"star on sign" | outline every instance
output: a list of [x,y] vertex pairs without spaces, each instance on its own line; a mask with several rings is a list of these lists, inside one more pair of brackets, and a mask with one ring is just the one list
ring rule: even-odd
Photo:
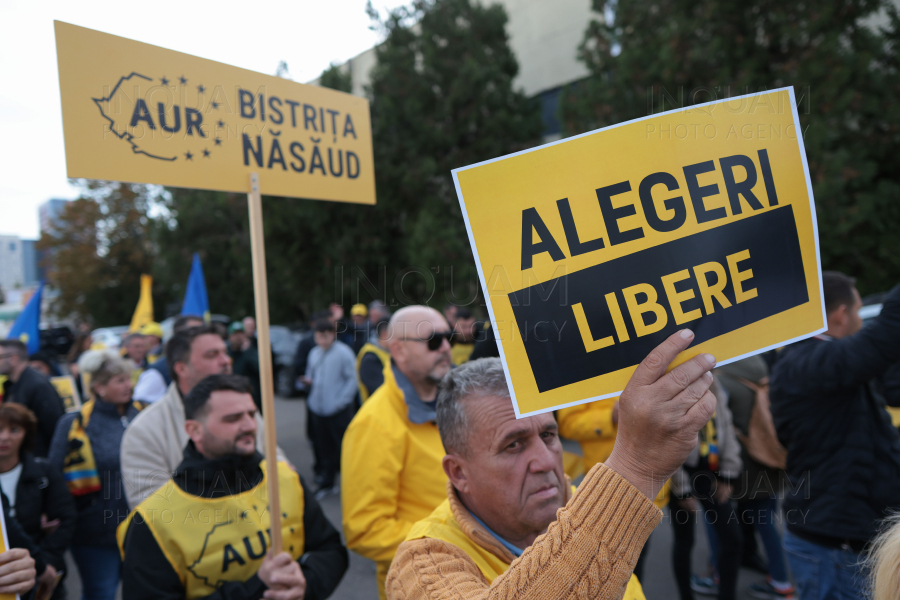
[[186,160],[192,160],[193,156],[193,155],[189,150],[185,155]]
[[208,149],[204,149],[203,152],[203,157],[208,158],[210,157],[210,153]]
[[202,85],[198,85],[198,93],[203,94],[205,91],[205,87],[201,84]]
[[223,128],[225,127],[225,123],[220,119],[217,123],[217,125],[219,128]]
[[164,75],[161,79],[161,81],[162,85],[167,86],[169,85],[169,81]]
[[216,102],[212,102],[211,105],[213,109],[218,109],[220,105],[220,104]]
[[179,77],[179,80],[182,85],[183,85],[187,83],[187,80],[183,75]]
[[221,140],[222,139],[216,138],[214,143],[216,144],[214,145],[221,145]]

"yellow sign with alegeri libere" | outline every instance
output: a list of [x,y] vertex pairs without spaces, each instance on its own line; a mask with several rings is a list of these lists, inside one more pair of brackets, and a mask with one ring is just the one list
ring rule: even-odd
[[826,330],[815,209],[793,90],[787,88],[690,107],[644,118],[455,170],[453,176],[518,416],[526,416],[620,394],[637,365],[657,345],[678,329],[689,328],[695,332],[694,344],[676,362],[709,351],[722,365]]
[[56,21],[56,35],[68,176],[237,192],[249,192],[249,173],[258,172],[262,194],[375,204],[374,168],[368,100],[315,85],[307,85]]

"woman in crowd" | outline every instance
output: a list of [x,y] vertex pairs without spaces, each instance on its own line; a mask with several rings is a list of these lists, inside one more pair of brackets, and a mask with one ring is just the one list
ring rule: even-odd
[[[63,556],[71,543],[75,529],[76,517],[75,506],[60,470],[46,459],[34,457],[29,451],[37,428],[37,418],[29,409],[18,403],[5,403],[0,406],[0,487],[9,500],[11,516],[15,518],[23,530],[39,548],[41,556],[47,567],[38,575],[38,584],[43,585],[54,585],[58,571],[63,571],[65,564]],[[64,589],[58,588],[53,598],[64,598]]]
[[875,541],[870,552],[869,561],[871,569],[873,600],[900,600],[900,514],[887,519],[884,523],[882,532]]
[[49,460],[63,470],[70,491],[75,499],[78,521],[71,550],[81,576],[84,600],[114,600],[120,577],[121,563],[115,535],[118,524],[127,517],[128,511],[120,470],[120,447],[124,430],[144,405],[131,401],[133,364],[114,351],[87,351],[78,362],[80,371],[91,376],[91,388],[94,398],[83,405],[80,411],[66,414],[59,420],[51,444]]

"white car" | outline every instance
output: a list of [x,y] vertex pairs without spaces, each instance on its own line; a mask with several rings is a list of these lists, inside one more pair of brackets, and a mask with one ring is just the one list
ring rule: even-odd
[[92,348],[97,349],[111,349],[116,350],[120,348],[123,334],[128,331],[128,325],[124,326],[119,326],[97,329],[91,332],[92,342]]

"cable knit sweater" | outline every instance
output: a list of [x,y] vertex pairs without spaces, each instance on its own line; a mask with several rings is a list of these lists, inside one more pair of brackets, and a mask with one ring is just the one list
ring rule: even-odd
[[[622,598],[643,545],[662,517],[661,511],[629,482],[603,464],[598,464],[589,473],[574,496],[557,514],[557,520],[501,575],[489,583],[475,562],[459,547],[439,539],[425,538],[409,540],[400,545],[387,579],[386,591],[389,600],[561,600],[612,600]],[[487,533],[477,531],[475,520],[462,518],[459,523],[468,536],[493,552],[492,541]],[[504,550],[495,544],[498,557],[503,555]]]

